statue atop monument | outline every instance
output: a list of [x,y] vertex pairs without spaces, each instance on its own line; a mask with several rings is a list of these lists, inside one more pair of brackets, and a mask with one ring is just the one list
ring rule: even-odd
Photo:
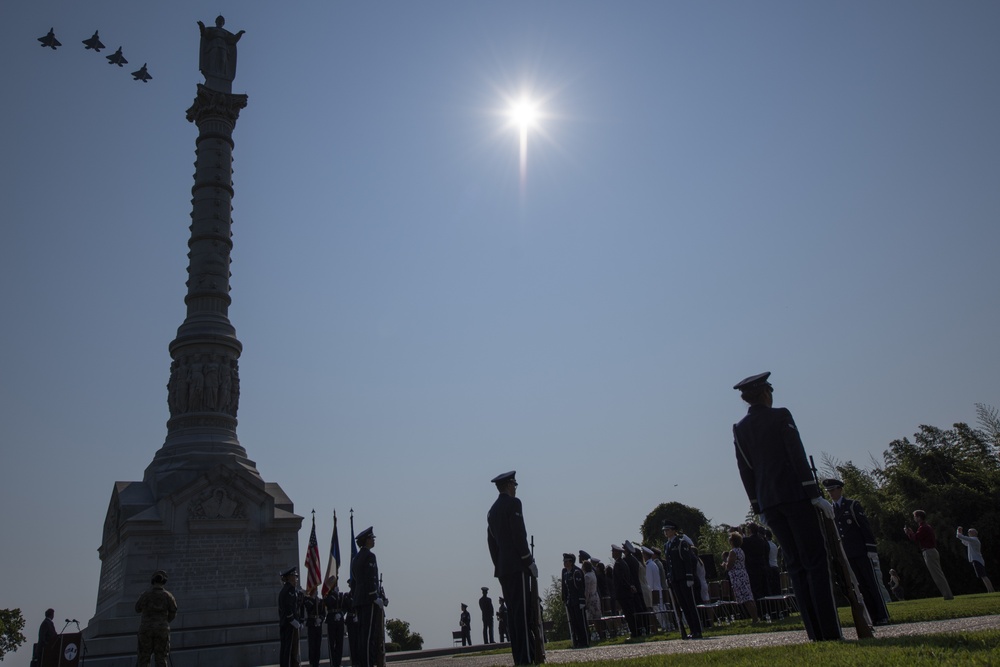
[[224,28],[225,18],[221,15],[216,18],[215,27],[206,27],[203,22],[198,21],[201,35],[199,62],[199,69],[205,78],[205,85],[210,89],[226,93],[232,93],[232,83],[235,77],[237,58],[237,42],[246,31],[242,30],[234,34]]

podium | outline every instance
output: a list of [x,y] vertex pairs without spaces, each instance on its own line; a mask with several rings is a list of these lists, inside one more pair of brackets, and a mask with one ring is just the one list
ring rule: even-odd
[[58,635],[45,646],[34,645],[36,658],[31,661],[32,667],[80,667],[83,663],[83,642],[82,633],[78,632],[64,633]]

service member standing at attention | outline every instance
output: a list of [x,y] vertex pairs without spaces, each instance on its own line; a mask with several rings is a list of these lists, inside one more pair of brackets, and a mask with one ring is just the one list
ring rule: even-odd
[[483,640],[484,644],[490,644],[495,643],[494,636],[494,607],[492,601],[488,596],[488,587],[482,587],[482,595],[479,601],[483,625]]
[[888,610],[881,595],[873,564],[878,558],[876,541],[863,507],[857,500],[848,498],[843,495],[844,484],[840,479],[823,479],[823,484],[830,495],[834,507],[835,519],[845,553],[859,584],[866,608],[874,626],[888,625],[889,621]]
[[773,408],[773,389],[767,372],[744,379],[733,387],[749,405],[748,415],[733,427],[736,456],[741,477],[753,510],[773,532],[782,547],[786,566],[809,639],[815,641],[842,639],[833,591],[829,560],[817,508],[833,518],[833,508],[822,496],[818,485],[814,479],[794,420],[787,408]]
[[328,594],[324,597],[324,609],[326,614],[330,667],[340,667],[343,654],[346,617],[351,608],[351,600],[349,594],[340,591],[338,585],[339,577],[332,574],[327,583]]
[[499,580],[507,606],[508,622],[507,628],[510,639],[512,654],[515,665],[529,665],[535,663],[527,604],[529,594],[530,578],[537,578],[538,570],[528,544],[521,502],[516,496],[515,470],[496,476],[492,481],[500,494],[488,512],[488,545],[494,566],[494,576]]
[[174,620],[178,608],[174,596],[164,588],[167,581],[167,573],[158,569],[152,576],[150,588],[140,596],[135,605],[135,611],[141,615],[138,637],[138,657],[137,664],[145,667],[149,665],[151,656],[155,656],[155,667],[167,667],[170,648],[170,622]]
[[563,553],[563,567],[561,577],[561,594],[568,616],[571,639],[573,648],[586,648],[590,645],[585,614],[586,601],[584,576],[582,571],[575,563],[575,556],[570,553]]
[[305,623],[307,631],[308,660],[310,667],[319,667],[321,656],[323,623],[326,616],[325,606],[322,598],[315,587],[307,590],[303,600],[303,607],[305,614]]
[[465,603],[461,603],[460,624],[460,629],[462,642],[462,646],[472,646],[471,633],[471,615],[468,611],[468,607]]
[[302,622],[300,610],[300,596],[297,586],[298,572],[296,567],[292,567],[281,574],[283,585],[278,595],[279,629],[279,667],[299,667],[300,662],[299,647],[299,631],[302,626]]
[[374,547],[375,537],[371,526],[357,534],[356,543],[360,548],[351,565],[351,573],[354,584],[353,593],[353,606],[358,619],[358,641],[359,663],[356,667],[375,667],[381,663],[381,642],[379,638],[383,634],[382,621],[385,602],[380,594],[379,575],[375,554],[370,550]]
[[667,579],[691,630],[690,635],[685,635],[683,625],[679,629],[682,639],[702,639],[702,629],[693,592],[697,570],[698,557],[686,540],[680,536],[678,524],[668,520],[663,522],[662,529],[666,541],[663,548],[665,555],[664,559],[667,569]]

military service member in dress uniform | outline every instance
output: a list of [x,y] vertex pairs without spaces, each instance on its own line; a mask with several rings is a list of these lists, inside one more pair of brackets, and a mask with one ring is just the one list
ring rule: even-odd
[[337,575],[332,575],[327,582],[328,593],[324,598],[324,608],[326,616],[330,662],[331,667],[340,667],[344,646],[344,638],[347,616],[351,608],[351,599],[349,594],[339,591]]
[[507,628],[510,638],[512,654],[515,665],[534,665],[534,652],[531,641],[527,603],[529,596],[530,577],[538,578],[538,570],[528,544],[521,502],[516,496],[515,470],[497,476],[492,480],[500,494],[488,512],[488,545],[494,567],[494,575],[500,582],[508,612],[508,623]]
[[323,598],[318,594],[317,589],[313,588],[306,591],[303,601],[303,607],[305,614],[305,623],[307,632],[308,659],[310,667],[319,667],[321,657],[322,637],[322,629],[326,614]]
[[483,625],[483,640],[484,644],[490,644],[495,643],[494,636],[494,607],[492,601],[488,596],[488,587],[481,587],[482,595],[479,600],[480,607]]
[[680,534],[678,525],[672,521],[663,521],[662,530],[666,541],[663,547],[664,556],[663,561],[666,568],[666,578],[691,629],[690,635],[685,634],[683,623],[679,628],[681,639],[702,639],[702,629],[693,592],[696,578],[698,557],[692,547]]
[[796,426],[789,409],[773,407],[773,387],[768,381],[770,372],[745,378],[734,386],[749,405],[748,415],[733,427],[737,461],[742,481],[753,510],[773,532],[782,548],[786,565],[807,633],[811,640],[838,640],[842,638],[833,591],[829,560],[818,510],[833,518],[833,508],[823,497],[813,476]]
[[878,558],[876,541],[861,503],[843,495],[844,484],[840,479],[823,479],[823,484],[829,493],[834,506],[835,520],[845,553],[860,587],[865,606],[874,626],[888,625],[889,621],[888,610],[881,595],[873,564]]
[[460,624],[460,629],[462,644],[462,646],[472,646],[471,633],[471,615],[468,611],[468,607],[465,603],[461,603]]
[[148,667],[151,656],[155,656],[155,667],[166,667],[170,651],[169,624],[175,617],[178,609],[174,596],[164,588],[167,581],[167,572],[158,569],[152,576],[150,588],[140,596],[135,605],[135,611],[141,615],[138,637],[138,657],[137,664],[143,667]]
[[353,605],[357,620],[358,644],[358,664],[353,667],[376,667],[381,664],[384,634],[383,625],[383,611],[386,601],[381,593],[376,555],[370,550],[374,547],[375,537],[371,526],[357,534],[356,540],[359,550],[351,565]]
[[279,629],[280,638],[279,661],[279,667],[299,667],[300,663],[299,648],[300,630],[302,626],[302,617],[301,613],[302,597],[297,586],[298,578],[298,571],[296,567],[292,567],[281,574],[281,579],[284,584],[278,595]]
[[589,638],[585,613],[586,601],[584,576],[582,570],[575,564],[576,558],[572,553],[564,553],[561,586],[561,595],[568,615],[570,632],[573,648],[587,648],[589,644]]

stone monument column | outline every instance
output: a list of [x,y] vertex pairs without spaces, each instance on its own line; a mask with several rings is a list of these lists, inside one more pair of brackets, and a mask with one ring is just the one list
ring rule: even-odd
[[240,389],[239,364],[242,346],[229,319],[233,209],[233,134],[240,111],[247,106],[247,95],[231,93],[236,63],[236,44],[244,32],[230,33],[219,16],[213,29],[199,22],[201,33],[199,67],[205,78],[186,117],[198,127],[187,271],[186,316],[169,348],[171,359],[167,392],[169,414],[166,439],[145,470],[142,482],[116,482],[106,516],[100,554],[102,565],[96,612],[86,629],[89,667],[114,667],[134,664],[137,623],[134,605],[156,569],[168,571],[168,589],[176,596],[179,608],[171,633],[171,664],[177,667],[246,667],[278,662],[277,601],[278,573],[298,563],[298,533],[302,520],[279,485],[265,482],[236,436]]

